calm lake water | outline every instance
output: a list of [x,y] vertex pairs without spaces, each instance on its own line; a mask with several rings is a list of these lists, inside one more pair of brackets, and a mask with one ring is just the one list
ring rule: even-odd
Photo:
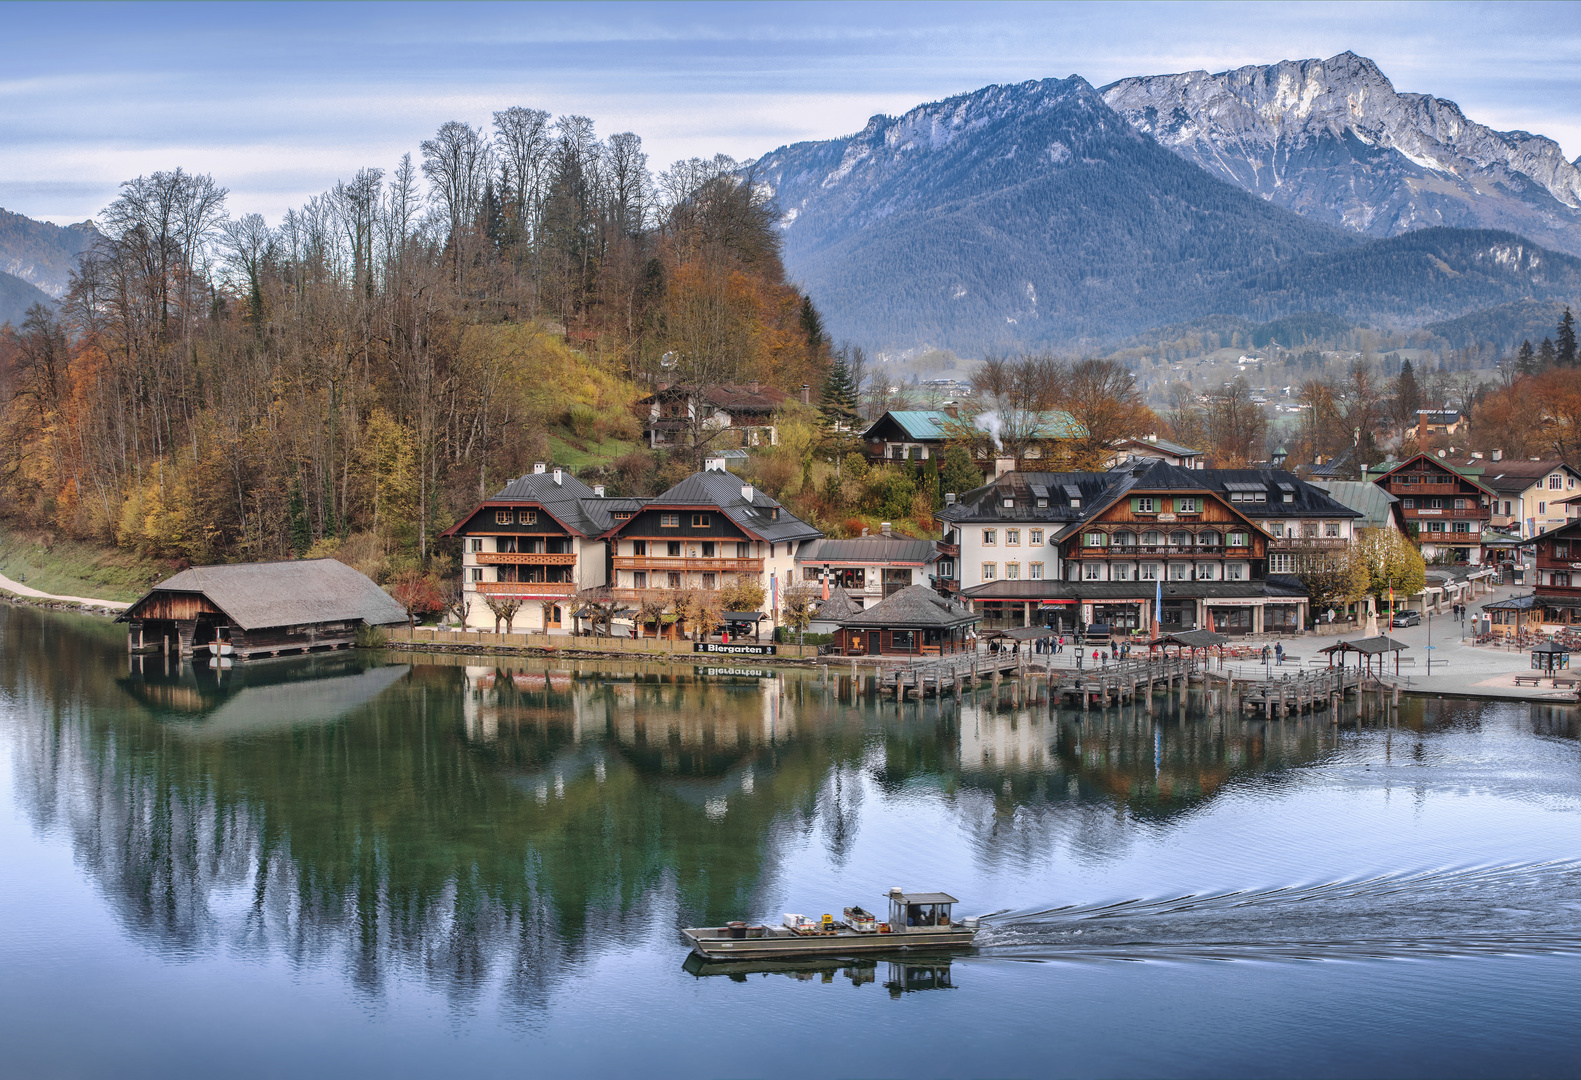
[[[845,684],[809,673],[366,654],[269,663],[220,673],[150,658],[132,672],[120,627],[0,604],[0,1070],[8,1076],[506,1076],[1581,1075],[1581,748],[1573,709],[1445,700],[1406,702],[1398,716],[1249,722],[1169,707],[1050,714],[989,704],[852,702]],[[996,913],[971,956],[714,972],[690,966],[678,926],[878,905],[890,885],[952,891],[964,913]]]

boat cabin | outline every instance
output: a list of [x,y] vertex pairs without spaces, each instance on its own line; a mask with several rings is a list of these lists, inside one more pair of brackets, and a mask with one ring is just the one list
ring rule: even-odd
[[918,893],[906,893],[897,887],[891,889],[888,895],[890,903],[889,925],[900,933],[908,929],[924,927],[947,927],[951,925],[951,906],[958,901],[953,896],[940,892]]

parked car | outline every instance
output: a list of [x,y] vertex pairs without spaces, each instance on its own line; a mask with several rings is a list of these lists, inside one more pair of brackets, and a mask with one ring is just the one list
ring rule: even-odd
[[1419,612],[1411,610],[1396,613],[1393,618],[1392,625],[1396,627],[1407,627],[1420,625],[1421,617]]

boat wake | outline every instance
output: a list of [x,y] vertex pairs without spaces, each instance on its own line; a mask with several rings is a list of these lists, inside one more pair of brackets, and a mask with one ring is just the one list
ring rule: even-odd
[[1235,890],[997,912],[983,916],[977,947],[1020,959],[1315,959],[1581,952],[1581,860],[1431,869],[1258,890]]

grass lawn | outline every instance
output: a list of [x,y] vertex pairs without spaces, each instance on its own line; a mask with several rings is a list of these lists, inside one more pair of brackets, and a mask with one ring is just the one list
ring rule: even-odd
[[580,439],[566,429],[557,427],[548,432],[549,453],[552,462],[567,468],[575,475],[587,467],[607,465],[617,458],[636,449],[641,449],[645,446],[640,440],[630,441],[607,437],[601,444],[592,438]]
[[150,585],[173,573],[168,563],[144,559],[133,553],[70,540],[57,540],[46,549],[43,535],[14,531],[0,531],[0,573],[27,586],[50,593],[130,602],[139,598]]

